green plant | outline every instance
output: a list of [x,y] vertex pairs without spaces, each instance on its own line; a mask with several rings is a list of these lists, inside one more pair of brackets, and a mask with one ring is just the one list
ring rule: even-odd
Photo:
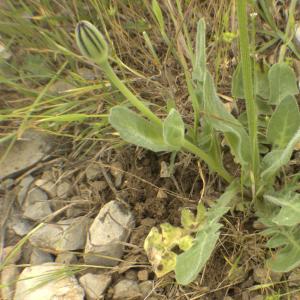
[[[241,60],[233,76],[232,93],[235,98],[245,99],[246,111],[236,118],[227,110],[217,95],[212,76],[206,67],[205,23],[203,19],[198,22],[195,52],[192,57],[193,72],[191,78],[185,64],[184,67],[188,88],[193,104],[196,120],[192,127],[185,124],[179,112],[174,108],[166,110],[167,116],[163,121],[153,113],[148,105],[134,95],[115,74],[109,63],[109,52],[104,38],[93,25],[86,21],[81,21],[76,27],[76,41],[82,53],[100,66],[111,83],[124,95],[131,105],[119,105],[110,109],[109,120],[111,125],[125,141],[155,152],[163,151],[173,153],[180,151],[187,151],[196,155],[206,163],[209,168],[230,184],[223,195],[217,201],[215,205],[208,209],[199,204],[196,216],[184,209],[182,213],[182,227],[174,227],[169,224],[161,224],[161,233],[153,228],[145,242],[145,249],[158,277],[174,269],[177,281],[181,284],[187,284],[194,280],[203,267],[213,251],[220,235],[220,219],[229,209],[233,200],[246,190],[250,190],[252,194],[250,199],[260,220],[268,227],[263,233],[271,238],[266,245],[272,249],[280,248],[268,263],[276,271],[288,271],[300,264],[300,233],[299,194],[296,189],[300,173],[291,176],[297,179],[285,178],[284,189],[275,182],[283,167],[289,163],[294,149],[300,140],[300,115],[295,96],[298,92],[295,73],[284,61],[260,69],[251,58],[249,45],[246,0],[237,1]],[[240,178],[235,179],[225,168],[222,161],[222,136],[229,147],[235,161],[240,167]],[[153,0],[153,7],[163,35],[164,31],[161,14],[157,2]],[[176,245],[183,251],[178,255],[172,250]],[[132,108],[138,109],[138,114]]]

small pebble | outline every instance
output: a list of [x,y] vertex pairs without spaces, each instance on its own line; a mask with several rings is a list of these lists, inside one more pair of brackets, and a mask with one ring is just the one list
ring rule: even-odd
[[148,280],[149,275],[147,270],[140,270],[139,272],[138,270],[137,276],[139,281],[144,281]]
[[133,280],[133,281],[137,280],[137,272],[133,270],[128,270],[127,272],[126,270],[125,277],[126,279]]
[[62,182],[57,185],[57,196],[62,199],[65,199],[69,197],[67,196],[70,196],[72,189],[72,187],[70,183],[66,182]]
[[30,264],[33,265],[39,265],[44,263],[53,262],[53,257],[52,255],[41,250],[37,248],[34,248],[31,255],[30,260]]
[[[7,262],[6,260],[6,265],[9,264],[13,264],[17,262],[21,257],[21,249],[15,250],[14,250],[15,246],[8,246],[4,248],[2,254],[2,262],[9,256],[7,255],[11,255],[10,259]],[[14,254],[12,254],[13,252],[14,251]]]
[[141,292],[143,296],[143,297],[147,297],[151,292],[153,289],[154,285],[152,281],[148,280],[146,281],[145,281],[139,284],[139,287]]
[[62,252],[64,253],[59,253],[56,258],[55,262],[57,263],[66,264],[76,264],[78,261],[77,257],[74,253],[70,252]]
[[142,295],[140,290],[139,286],[136,281],[125,279],[119,282],[114,286],[114,290],[113,299],[116,300],[129,300],[140,299]]

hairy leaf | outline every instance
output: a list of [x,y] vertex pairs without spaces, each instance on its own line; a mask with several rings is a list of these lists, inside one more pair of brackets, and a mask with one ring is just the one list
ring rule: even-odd
[[184,123],[180,115],[175,109],[171,109],[166,119],[164,120],[163,125],[163,136],[165,144],[170,146],[179,151],[184,140]]
[[270,86],[270,97],[269,102],[273,104],[279,104],[286,96],[291,95],[295,95],[299,93],[297,85],[297,80],[293,69],[289,67],[286,63],[277,63],[272,66],[269,71],[268,75]]
[[299,230],[294,233],[286,233],[286,239],[285,246],[281,249],[271,258],[267,261],[267,263],[272,270],[276,272],[288,272],[292,270],[300,265],[300,234]]
[[218,223],[220,219],[230,208],[230,203],[239,191],[239,185],[237,181],[234,181],[226,190],[224,194],[217,200],[215,205],[208,210],[207,215],[207,223],[197,234],[192,247],[177,257],[175,272],[176,274],[176,281],[180,284],[186,285],[194,280],[205,265],[214,249],[220,234],[219,230],[222,225]]
[[300,114],[298,106],[296,99],[292,96],[288,96],[283,99],[272,116],[270,120],[267,132],[267,138],[269,142],[276,146],[280,149],[283,149],[288,143],[300,127]]
[[[267,72],[263,71],[259,65],[255,65],[255,80],[254,85],[255,91],[255,95],[259,96],[264,99],[268,99],[269,97],[269,92],[270,94]],[[243,99],[245,98],[244,91],[242,73],[241,63],[240,62],[235,70],[233,75],[232,82],[232,87],[231,91],[233,97]]]
[[266,245],[267,247],[272,248],[277,248],[285,245],[286,243],[286,237],[283,235],[279,233],[277,233],[269,239]]
[[220,224],[214,224],[200,231],[197,235],[193,245],[190,249],[183,253],[178,256],[177,258],[175,270],[176,276],[176,280],[179,284],[186,285],[194,280],[205,265],[211,254],[214,249],[220,234],[219,230],[221,226]]
[[274,150],[267,154],[264,158],[262,162],[262,169],[261,178],[266,181],[268,181],[273,178],[280,169],[282,167],[288,163],[290,159],[294,149],[296,145],[300,140],[300,127],[298,130],[290,140],[285,148],[281,150]]
[[195,80],[199,82],[203,82],[206,70],[206,35],[205,30],[206,32],[206,27],[204,19],[202,19],[204,18],[200,19],[197,25],[196,47],[195,52],[195,58],[196,56],[195,64],[193,68],[193,80]]
[[296,193],[286,193],[288,194],[278,195],[280,196],[265,195],[265,199],[279,206],[281,206],[281,208],[279,212],[272,220],[274,223],[280,226],[294,226],[300,223],[300,194]]
[[151,150],[155,152],[164,151],[173,151],[177,149],[169,145],[166,145],[164,141],[163,136],[162,128],[152,123],[125,107],[121,106],[116,106],[111,109],[109,117],[109,121],[113,128],[120,134],[121,138],[128,142],[145,148]]
[[249,164],[250,158],[250,144],[249,137],[247,133],[240,122],[236,119],[228,112],[223,104],[218,97],[216,93],[212,77],[207,71],[205,78],[204,85],[204,103],[205,117],[209,122],[212,127],[216,130],[223,132],[228,143],[236,159],[240,164],[245,165]]

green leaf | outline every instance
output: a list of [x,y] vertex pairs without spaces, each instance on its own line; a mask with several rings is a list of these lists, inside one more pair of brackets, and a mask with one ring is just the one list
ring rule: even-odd
[[286,237],[279,233],[277,233],[272,237],[270,238],[266,244],[267,247],[271,248],[275,248],[283,246],[286,244]]
[[273,218],[272,217],[272,221],[276,224],[280,226],[294,226],[300,223],[300,194],[296,193],[290,193],[286,194],[280,195],[277,197],[269,195],[265,195],[265,199],[276,205],[281,206],[281,208],[277,215]]
[[236,68],[233,74],[232,80],[231,93],[234,98],[238,98],[243,99],[245,98],[244,94],[243,81],[242,72],[241,63],[239,63]]
[[158,0],[152,0],[152,10],[155,16],[158,23],[159,23],[160,31],[163,32],[164,32],[164,21],[162,12],[160,7],[157,1]]
[[[268,73],[262,70],[260,66],[257,63],[255,66],[255,80],[254,84],[255,90],[255,95],[256,95],[264,99],[268,99],[269,97],[270,89],[269,91]],[[241,64],[240,62],[234,72],[232,80],[232,89],[231,89],[233,98],[234,97],[235,98],[245,99],[244,92],[242,73]]]
[[300,240],[299,229],[298,232],[292,236],[292,234],[289,238],[289,242],[287,239],[287,243],[285,247],[280,250],[271,258],[267,261],[268,266],[275,272],[288,272],[292,270],[300,265]]
[[286,146],[300,126],[300,114],[298,106],[296,99],[292,96],[288,96],[283,99],[272,116],[270,120],[267,132],[267,138],[269,142],[276,146],[280,149],[282,149]]
[[298,130],[290,140],[287,145],[283,150],[274,150],[267,154],[264,158],[262,162],[262,170],[261,177],[263,180],[268,181],[274,177],[279,170],[290,161],[291,156],[296,145],[300,140],[300,127]]
[[203,82],[206,70],[206,25],[204,19],[202,19],[204,18],[200,19],[197,25],[196,46],[195,53],[196,61],[195,59],[195,64],[193,67],[193,72],[192,77],[193,75],[193,80],[195,80],[199,82]]
[[285,63],[277,63],[272,66],[269,71],[268,75],[270,86],[270,97],[269,102],[272,104],[279,104],[286,96],[291,95],[295,95],[299,93],[296,76],[292,68],[291,68]]
[[180,114],[174,109],[171,109],[166,119],[164,120],[163,125],[163,134],[164,142],[172,147],[177,150],[180,150],[182,144],[184,140],[184,123],[182,119]]
[[212,77],[207,71],[206,74],[204,84],[204,110],[206,119],[214,129],[223,132],[232,152],[235,156],[236,160],[241,164],[245,166],[250,162],[250,144],[249,137],[247,133],[240,122],[236,119],[228,112],[216,93]]
[[210,208],[207,213],[207,223],[197,234],[192,247],[177,257],[175,272],[176,274],[176,281],[180,284],[186,285],[194,280],[205,265],[214,249],[220,234],[219,230],[222,225],[218,223],[220,219],[230,208],[230,203],[237,194],[240,188],[238,181],[233,181],[222,196],[217,200],[215,205]]
[[217,242],[220,234],[219,229],[222,226],[219,224],[215,224],[203,230],[202,230],[197,234],[196,238],[192,247],[182,254],[178,255],[176,263],[175,271],[176,275],[176,280],[179,284],[186,285],[194,280],[205,265],[211,254],[214,249]]
[[170,152],[176,150],[176,148],[166,145],[164,141],[163,136],[162,128],[153,123],[152,123],[125,107],[121,106],[115,106],[110,110],[109,121],[112,126],[120,135],[126,142],[134,144],[156,152],[162,151],[166,151]]

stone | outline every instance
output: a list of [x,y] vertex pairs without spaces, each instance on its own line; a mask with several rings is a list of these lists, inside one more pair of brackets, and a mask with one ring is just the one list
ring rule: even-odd
[[253,297],[251,297],[251,300],[263,300],[266,298],[262,295],[257,295]]
[[39,265],[44,263],[53,262],[53,256],[50,254],[39,249],[35,248],[34,248],[31,254],[30,260],[30,264],[33,265]]
[[90,223],[90,219],[86,217],[80,217],[76,218],[68,219],[52,224],[47,224],[32,234],[29,239],[30,243],[35,247],[45,249],[51,253],[51,252],[55,253],[83,249],[85,244],[88,228]]
[[139,288],[141,292],[143,297],[145,298],[149,296],[154,288],[154,285],[152,281],[148,280],[146,281],[145,281],[139,284]]
[[6,179],[1,181],[0,184],[0,191],[4,192],[5,193],[8,191],[6,190],[11,190],[13,188],[15,181],[11,178],[6,178]]
[[5,46],[1,41],[0,43],[0,61],[1,59],[5,60],[9,60],[12,56],[12,52],[7,48]]
[[127,279],[136,281],[137,279],[137,272],[134,270],[129,270],[125,272],[125,278]]
[[137,276],[139,281],[144,281],[148,280],[149,275],[147,270],[140,270],[139,272],[138,270]]
[[53,263],[48,263],[46,264],[38,265],[25,268],[20,275],[16,285],[16,290],[14,300],[57,300],[61,299],[66,300],[84,300],[84,291],[77,281],[74,275],[67,275],[63,277],[60,276],[62,271],[64,270],[64,266]]
[[50,198],[52,198],[56,197],[57,193],[57,187],[55,183],[47,173],[44,173],[42,178],[36,180],[34,184],[46,192]]
[[298,291],[294,292],[291,294],[291,300],[300,300],[300,292]]
[[282,277],[282,273],[274,272],[271,271],[265,268],[264,268],[259,267],[254,269],[253,276],[254,281],[261,284],[269,283],[274,282],[272,283],[278,282],[280,281]]
[[34,227],[33,223],[29,221],[29,220],[14,216],[10,221],[10,225],[9,226],[16,234],[20,236],[24,236],[30,232],[33,228]]
[[71,206],[73,207],[69,207],[66,211],[66,214],[67,218],[74,218],[79,216],[83,214],[83,209],[79,207]]
[[13,265],[8,265],[2,270],[1,275],[1,286],[0,293],[1,297],[0,298],[4,300],[12,300],[14,295],[15,288],[14,286],[19,274],[19,272],[17,266]]
[[30,186],[34,180],[34,178],[30,175],[22,179],[20,183],[19,184],[19,189],[20,187],[18,194],[17,199],[20,206],[22,206],[29,190]]
[[2,262],[6,261],[5,262],[5,265],[10,264],[14,264],[20,260],[21,256],[21,249],[15,249],[15,246],[8,246],[4,248],[1,254]]
[[155,196],[159,199],[167,199],[168,197],[167,193],[162,189],[159,189],[157,193],[157,196]]
[[66,264],[76,264],[78,261],[76,254],[75,254],[71,252],[62,252],[64,253],[59,253],[56,258],[55,262],[57,263]]
[[57,81],[48,89],[49,94],[50,93],[55,94],[61,94],[69,91],[75,88],[75,86],[70,83],[66,82],[66,81],[62,79]]
[[87,299],[88,300],[95,300],[100,299],[107,288],[111,282],[112,279],[111,276],[104,274],[96,274],[89,273],[82,275],[79,279],[79,281],[85,292]]
[[36,221],[41,221],[52,213],[52,210],[49,203],[47,194],[39,188],[35,187],[29,191],[22,207],[24,211],[23,216],[23,217]]
[[100,192],[106,189],[108,185],[107,184],[105,181],[94,181],[90,183],[94,190],[98,192]]
[[298,269],[293,270],[290,274],[288,278],[288,286],[291,287],[300,287],[300,268],[296,268]]
[[72,189],[72,185],[68,182],[65,181],[60,183],[57,186],[57,196],[62,199],[65,199],[69,197],[71,193]]
[[115,162],[111,164],[110,174],[111,173],[115,180],[115,185],[117,188],[121,186],[123,178],[124,173],[123,171],[123,167],[121,163],[119,162]]
[[97,164],[93,164],[88,166],[85,172],[86,174],[87,181],[92,181],[96,180],[100,178],[102,174],[101,169]]
[[[134,219],[132,213],[121,202],[115,201],[111,201],[104,205],[90,227],[84,253],[84,259],[87,264],[110,266],[115,266],[119,263],[118,259],[122,258],[124,248],[123,243],[127,241],[134,225]],[[100,257],[105,256],[107,257]]]
[[113,300],[119,300],[132,299],[130,300],[136,299],[140,299],[142,296],[139,286],[136,281],[126,279],[119,281],[114,287]]
[[[27,130],[22,136],[21,138],[17,139],[4,160],[0,161],[0,181],[7,177],[16,175],[28,169],[33,166],[44,158],[45,158],[52,148],[53,142],[52,144],[49,136],[45,134],[35,130]],[[8,144],[4,143],[0,145],[0,157],[2,157],[5,152],[7,148]]]
[[80,76],[86,80],[95,80],[96,78],[96,76],[93,70],[83,67],[81,69],[80,67],[77,71]]

